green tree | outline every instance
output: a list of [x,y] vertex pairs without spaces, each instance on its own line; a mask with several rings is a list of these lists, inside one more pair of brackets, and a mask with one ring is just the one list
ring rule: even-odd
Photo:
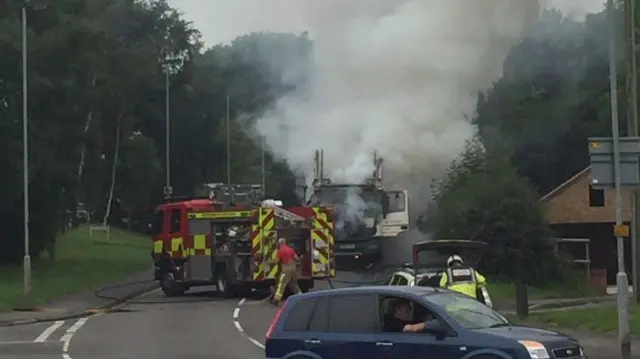
[[132,229],[133,219],[133,215],[136,210],[146,211],[149,206],[152,192],[161,173],[162,169],[153,140],[138,133],[134,133],[131,137],[127,139],[123,145],[123,154],[119,168],[120,187],[118,191],[118,197],[121,208],[127,213],[127,223],[128,229]]
[[[29,46],[29,186],[31,193],[31,251],[33,256],[53,246],[57,232],[67,227],[79,207],[89,210],[93,218],[103,218],[113,225],[121,224],[124,216],[130,225],[145,218],[148,204],[162,200],[162,176],[165,152],[165,71],[170,71],[171,161],[172,185],[177,195],[190,195],[198,184],[226,178],[225,134],[226,96],[232,98],[231,118],[238,119],[256,116],[282,94],[304,80],[304,59],[311,45],[307,37],[288,34],[252,34],[240,37],[231,46],[217,46],[204,51],[198,31],[164,0],[58,0],[42,11],[29,10],[28,38]],[[5,232],[0,263],[19,260],[22,254],[22,124],[21,43],[20,0],[0,2],[0,145],[3,155],[0,161],[3,185],[0,189],[0,221]],[[233,121],[238,124],[232,133],[233,177],[245,182],[259,183],[261,179],[261,144],[251,132],[249,124]],[[279,194],[294,190],[281,185],[292,177],[284,165],[276,163],[266,154],[267,186]]]
[[555,253],[537,194],[523,177],[519,176],[509,162],[507,157],[487,150],[480,140],[476,139],[468,143],[467,148],[457,161],[453,162],[446,176],[434,184],[433,188],[436,207],[436,216],[434,224],[435,237],[439,239],[458,238],[477,240],[487,243],[488,247],[480,270],[495,280],[508,280],[515,283],[521,310],[526,314],[526,285],[542,283],[556,268]]
[[[539,22],[521,44],[512,50],[504,65],[504,74],[489,91],[480,95],[475,121],[484,140],[493,143],[500,143],[504,151],[510,153],[512,163],[519,173],[527,177],[540,195],[545,194],[574,174],[588,165],[586,138],[590,136],[606,136],[610,135],[608,72],[606,18],[604,13],[589,16],[584,24],[566,18],[557,11],[544,11]],[[624,82],[621,75],[620,82],[622,91]]]

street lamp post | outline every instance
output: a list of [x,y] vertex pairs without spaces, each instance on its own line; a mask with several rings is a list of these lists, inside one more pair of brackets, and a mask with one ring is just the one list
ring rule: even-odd
[[[618,124],[619,118],[618,114],[617,81],[617,72],[616,39],[617,35],[616,6],[613,0],[608,0],[607,4],[609,47],[609,77],[610,93],[612,137],[616,208],[616,225],[623,225],[622,209],[621,186],[621,176],[619,128]],[[617,297],[618,329],[619,354],[621,359],[629,359],[631,355],[628,306],[629,288],[628,277],[625,270],[624,255],[624,240],[622,236],[617,236],[617,244],[618,272],[616,276]]]
[[170,117],[170,77],[169,68],[168,64],[165,68],[165,119],[166,125],[165,162],[166,175],[165,188],[165,195],[170,196],[172,193],[170,179]]
[[23,182],[24,220],[23,224],[24,230],[24,257],[23,261],[24,287],[24,296],[27,297],[31,289],[31,268],[30,245],[29,216],[30,212],[29,207],[29,176],[28,129],[28,87],[27,76],[28,72],[27,67],[27,8],[30,3],[26,0],[21,9],[22,39],[22,76],[23,98],[23,139]]
[[26,0],[22,3],[21,12],[21,21],[22,29],[21,33],[22,39],[22,66],[23,108],[22,134],[23,150],[23,181],[24,219],[23,223],[24,235],[23,282],[25,299],[31,291],[31,274],[30,237],[30,232],[29,225],[30,221],[29,192],[29,171],[28,130],[29,126],[28,115],[28,70],[27,23],[27,9],[42,10],[46,8],[45,4],[38,0]]

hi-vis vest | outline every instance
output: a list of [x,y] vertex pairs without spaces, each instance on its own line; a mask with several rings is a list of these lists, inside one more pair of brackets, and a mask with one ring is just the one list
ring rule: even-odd
[[448,268],[447,271],[448,286],[465,283],[472,284],[476,284],[476,278],[475,271],[470,267],[463,267],[459,268]]
[[448,268],[446,274],[447,272],[447,288],[466,294],[476,299],[476,291],[477,281],[476,274],[474,269],[470,267],[462,267],[460,268]]

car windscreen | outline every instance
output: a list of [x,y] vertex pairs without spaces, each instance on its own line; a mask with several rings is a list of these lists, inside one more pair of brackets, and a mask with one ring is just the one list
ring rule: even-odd
[[505,326],[510,325],[510,322],[502,315],[473,298],[457,293],[439,293],[428,295],[427,300],[434,305],[442,309],[455,321],[462,327],[468,329],[475,329]]

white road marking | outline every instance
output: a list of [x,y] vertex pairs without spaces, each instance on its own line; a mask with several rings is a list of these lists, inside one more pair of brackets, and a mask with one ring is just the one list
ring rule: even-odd
[[244,331],[238,321],[234,321],[234,324],[237,330],[242,334],[244,334]]
[[[104,313],[99,313],[87,317],[81,318],[77,321],[69,328],[67,330],[63,336],[60,341],[63,342],[63,346],[62,359],[73,359],[69,353],[70,342],[75,334],[89,319],[93,317],[102,315]],[[161,289],[154,289],[138,297],[138,299],[145,297],[154,293]],[[112,309],[116,309],[124,306],[130,304],[127,302],[125,302],[112,308]],[[52,332],[56,330],[54,329]]]
[[79,329],[87,322],[90,317],[84,317],[86,318],[81,318],[77,321],[69,328],[67,330],[61,339],[62,342],[69,342],[77,331]]
[[[242,298],[238,303],[236,308],[234,309],[233,314],[233,319],[234,325],[240,334],[244,336],[253,344],[258,347],[262,349],[265,349],[265,347],[262,343],[246,334],[246,333],[241,326],[239,322],[239,318],[240,308],[246,301],[246,298]],[[63,358],[66,359],[72,359],[70,358]]]
[[58,329],[66,322],[64,321],[56,321],[50,326],[45,329],[37,338],[32,341],[34,342],[44,342]]
[[253,344],[257,346],[262,349],[265,349],[265,346],[261,343],[255,339],[250,337],[248,337],[249,341]]
[[76,333],[89,319],[95,316],[100,316],[102,313],[78,319],[71,327],[67,329],[67,330],[63,336],[59,341],[63,342],[62,355],[63,359],[72,359],[69,353],[69,349],[71,340]]

